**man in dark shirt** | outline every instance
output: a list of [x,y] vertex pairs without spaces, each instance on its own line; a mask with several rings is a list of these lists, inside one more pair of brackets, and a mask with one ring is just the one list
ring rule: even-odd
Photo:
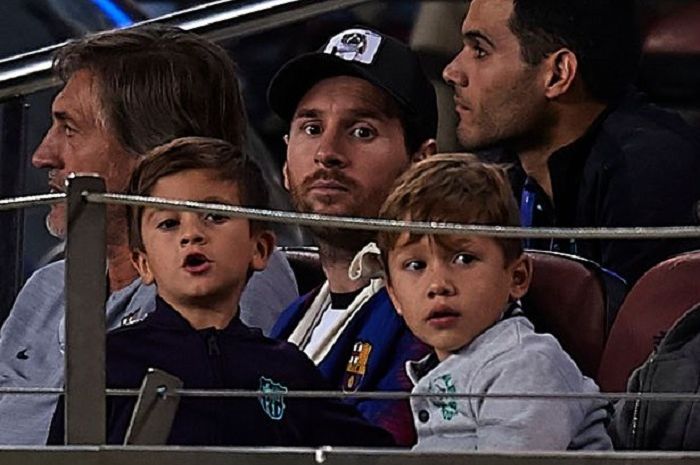
[[[700,198],[700,136],[677,116],[650,105],[629,89],[638,67],[639,39],[634,16],[633,0],[578,0],[563,2],[556,0],[473,0],[462,27],[464,48],[444,70],[444,78],[454,89],[460,143],[470,151],[499,146],[516,155],[523,175],[514,187],[520,194],[522,223],[528,226],[590,226],[605,227],[694,225],[696,203]],[[660,241],[624,240],[612,241],[538,240],[527,243],[529,247],[550,249],[582,255],[602,264],[632,283],[654,264],[676,253],[700,247],[700,242],[692,240]]]

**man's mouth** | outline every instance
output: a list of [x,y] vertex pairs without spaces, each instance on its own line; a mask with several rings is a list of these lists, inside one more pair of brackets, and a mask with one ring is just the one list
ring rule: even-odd
[[65,192],[65,190],[62,184],[56,183],[55,181],[51,180],[50,180],[48,184],[50,193],[61,193]]
[[454,99],[454,104],[456,109],[459,110],[469,111],[471,110],[469,106],[462,99],[455,96]]
[[311,183],[308,190],[325,191],[339,191],[346,192],[349,190],[346,185],[338,181],[334,180],[329,180],[321,179],[315,181]]
[[199,253],[191,253],[186,256],[183,261],[182,267],[187,271],[191,273],[202,273],[208,270],[211,266],[211,262],[206,255]]

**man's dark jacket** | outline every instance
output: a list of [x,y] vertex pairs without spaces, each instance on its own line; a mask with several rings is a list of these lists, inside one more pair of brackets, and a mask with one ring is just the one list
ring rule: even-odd
[[[553,209],[549,221],[535,221],[531,226],[590,227],[673,226],[698,224],[696,206],[700,198],[700,131],[688,125],[677,115],[654,106],[644,101],[642,96],[630,94],[622,103],[611,107],[603,113],[582,138],[554,153],[548,161],[554,200],[553,205],[544,205],[544,210]],[[699,240],[606,240],[602,241],[559,241],[559,251],[577,254],[586,257],[619,274],[631,284],[653,265],[673,255],[700,247]],[[516,193],[522,186],[522,178],[514,182]]]
[[[617,404],[614,421],[609,429],[616,449],[658,450],[700,450],[700,402],[629,400]],[[647,362],[634,372],[628,384],[628,391],[634,393],[671,393],[700,394],[700,306],[699,304],[682,317],[667,334]]]

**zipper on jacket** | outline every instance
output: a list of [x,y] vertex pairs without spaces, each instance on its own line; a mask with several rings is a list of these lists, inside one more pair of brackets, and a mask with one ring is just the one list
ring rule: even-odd
[[[639,430],[639,425],[641,405],[641,399],[636,399],[634,404],[632,420],[631,437],[632,448],[636,448],[640,446],[637,443],[637,434]],[[648,370],[651,366],[656,356],[656,349],[651,355],[644,368]],[[639,388],[638,394],[643,394],[644,390],[644,380],[640,379]]]

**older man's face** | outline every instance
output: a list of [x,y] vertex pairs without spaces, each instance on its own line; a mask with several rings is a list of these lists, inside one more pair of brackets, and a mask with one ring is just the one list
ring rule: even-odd
[[[52,106],[52,125],[32,157],[32,164],[38,168],[48,168],[48,184],[52,192],[63,192],[65,188],[65,179],[71,172],[96,173],[104,178],[108,191],[117,192],[123,191],[127,186],[129,177],[137,162],[137,157],[129,153],[121,146],[112,132],[108,129],[100,110],[98,82],[94,74],[86,70],[79,70],[68,81],[65,86],[55,99]],[[66,228],[65,205],[61,203],[53,206],[47,218],[47,226],[52,235],[63,238]]]

